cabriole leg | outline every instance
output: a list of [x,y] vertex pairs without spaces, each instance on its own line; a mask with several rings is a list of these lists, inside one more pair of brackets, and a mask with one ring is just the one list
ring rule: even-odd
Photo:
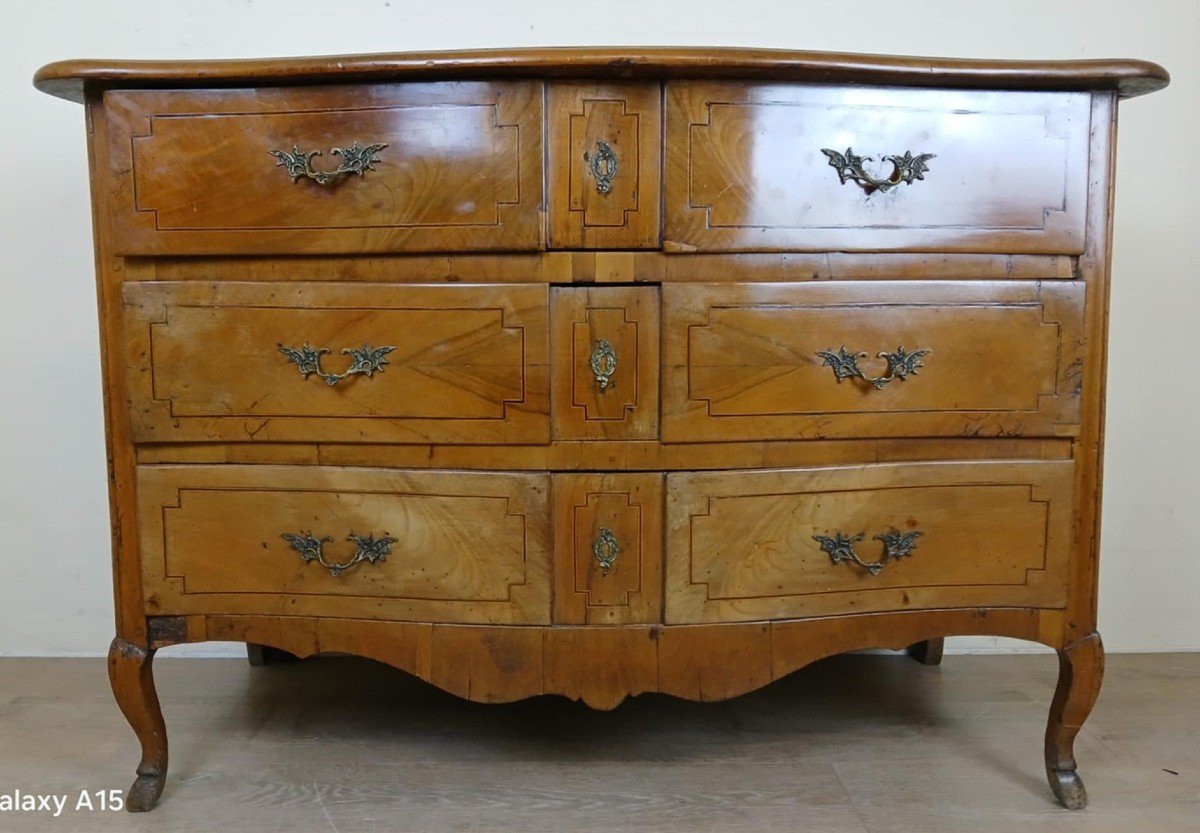
[[137,777],[126,797],[126,808],[132,812],[148,811],[155,806],[162,792],[168,765],[168,755],[166,731],[152,675],[153,650],[145,649],[117,637],[111,644],[108,660],[109,674],[114,695],[121,710],[141,743],[142,755],[137,771]]
[[943,654],[944,638],[935,638],[916,643],[907,648],[907,654],[916,661],[926,666],[936,666],[941,664]]
[[1104,659],[1102,643],[1098,633],[1092,633],[1058,652],[1060,668],[1059,679],[1050,712],[1045,741],[1045,764],[1050,787],[1063,806],[1072,810],[1083,809],[1087,803],[1087,793],[1079,776],[1073,749],[1074,740],[1091,711],[1099,693],[1103,672]]

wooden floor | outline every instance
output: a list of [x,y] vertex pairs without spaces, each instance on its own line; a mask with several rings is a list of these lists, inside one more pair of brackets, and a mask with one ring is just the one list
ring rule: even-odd
[[[855,655],[820,662],[762,691],[724,703],[701,705],[659,696],[641,696],[610,713],[598,713],[556,697],[494,707],[464,703],[391,669],[362,660],[331,657],[254,669],[238,660],[171,660],[167,652],[155,664],[171,740],[171,773],[160,808],[149,814],[66,812],[63,818],[0,812],[0,831],[200,831],[272,833],[499,831],[522,833],[590,831],[854,832],[1093,831],[1160,833],[1200,831],[1200,654],[1110,655],[1104,691],[1075,748],[1092,801],[1088,810],[1073,814],[1054,805],[1042,772],[1042,731],[1056,673],[1053,656],[948,656],[941,668],[924,667],[899,656]],[[77,794],[81,788],[129,787],[138,749],[110,696],[102,659],[2,659],[0,663],[0,795],[15,790]]]

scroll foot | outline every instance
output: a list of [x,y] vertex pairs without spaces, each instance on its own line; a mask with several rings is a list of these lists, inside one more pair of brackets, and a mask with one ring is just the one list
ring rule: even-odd
[[1087,806],[1088,799],[1085,787],[1081,779],[1075,771],[1047,769],[1052,791],[1064,807],[1069,810],[1081,810]]

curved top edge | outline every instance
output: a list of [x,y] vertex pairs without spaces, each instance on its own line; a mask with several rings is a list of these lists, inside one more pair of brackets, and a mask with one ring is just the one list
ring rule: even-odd
[[1106,59],[1062,61],[1025,61],[934,58],[741,48],[618,47],[556,47],[329,56],[296,58],[166,61],[65,60],[45,65],[33,76],[39,91],[81,103],[87,88],[130,87],[175,88],[256,86],[363,81],[431,80],[476,77],[676,78],[695,77],[907,86],[1028,90],[1115,91],[1122,99],[1153,92],[1165,87],[1171,78],[1165,69],[1150,61]]

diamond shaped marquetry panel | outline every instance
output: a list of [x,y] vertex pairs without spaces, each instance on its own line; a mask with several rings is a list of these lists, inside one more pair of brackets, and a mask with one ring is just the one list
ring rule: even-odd
[[[132,429],[139,441],[289,441],[503,443],[540,443],[549,439],[548,289],[542,285],[484,286],[355,286],[292,282],[283,287],[266,283],[210,283],[200,282],[132,282],[125,285],[126,343]],[[328,375],[316,378],[322,367],[348,376],[334,384]],[[378,362],[350,375],[358,356]]]

